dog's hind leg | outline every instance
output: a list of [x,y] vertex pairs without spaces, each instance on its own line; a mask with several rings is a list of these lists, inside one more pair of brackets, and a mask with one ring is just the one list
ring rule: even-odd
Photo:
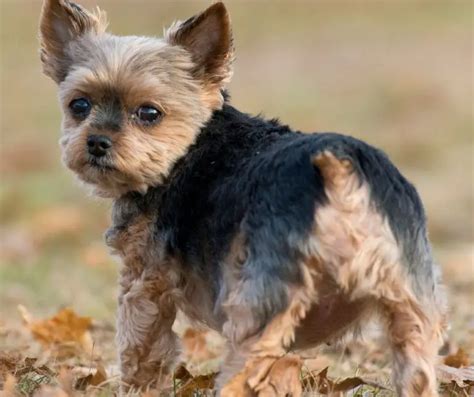
[[440,346],[440,328],[441,324],[437,318],[430,316],[425,307],[415,300],[407,298],[395,302],[381,299],[382,309],[382,314],[386,320],[388,335],[392,350],[393,358],[393,382],[399,396],[404,397],[429,397],[438,396],[436,378],[434,366],[437,353]]
[[[288,294],[286,303],[283,308],[266,320],[262,320],[261,310],[262,306],[254,306],[238,304],[252,293],[241,284],[232,292],[230,297],[225,304],[228,320],[224,325],[224,333],[229,341],[229,353],[222,367],[221,374],[217,382],[217,387],[222,397],[275,397],[284,396],[299,397],[302,393],[300,374],[302,363],[297,355],[287,354],[294,340],[296,329],[305,317],[316,297],[313,280],[313,269],[306,264],[300,264],[302,279],[298,286],[287,285]],[[272,279],[273,286],[280,283],[280,278]],[[254,287],[259,284],[249,284]]]
[[234,347],[224,365],[222,371],[223,376],[231,379],[220,379],[221,386],[225,382],[221,390],[221,397],[249,397],[253,396],[268,397],[288,396],[297,397],[301,396],[302,392],[300,377],[302,362],[297,355],[287,353],[289,347],[293,341],[295,330],[306,311],[306,302],[302,303],[296,295],[285,311],[279,314],[269,322],[261,334],[243,341]]
[[367,175],[358,175],[350,166],[350,160],[340,160],[327,151],[316,157],[314,161],[324,178],[325,190],[329,200],[328,204],[316,213],[316,242],[313,246],[313,251],[326,266],[342,289],[353,299],[370,298],[380,310],[381,317],[386,320],[388,337],[393,353],[393,381],[398,394],[404,397],[432,397],[438,395],[434,368],[436,354],[441,342],[441,332],[443,327],[442,300],[439,296],[436,268],[431,258],[431,254],[424,230],[424,218],[422,212],[413,208],[421,208],[416,195],[409,197],[402,193],[390,192],[398,195],[397,211],[411,216],[412,230],[402,230],[395,239],[393,232],[394,225],[388,220],[391,209],[375,205],[371,193],[372,185],[366,180]]

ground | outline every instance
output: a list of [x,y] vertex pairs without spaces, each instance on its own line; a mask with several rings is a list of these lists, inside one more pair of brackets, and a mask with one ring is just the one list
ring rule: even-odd
[[[435,255],[442,268],[449,298],[451,327],[447,354],[463,350],[451,364],[464,367],[471,366],[474,352],[474,254],[473,221],[472,8],[471,1],[429,2],[386,1],[336,2],[281,2],[271,3],[227,2],[233,21],[237,56],[234,79],[230,87],[233,104],[245,111],[276,117],[302,131],[336,131],[351,134],[385,150],[405,175],[414,182],[426,206]],[[1,1],[0,216],[0,385],[15,383],[6,374],[13,373],[18,383],[15,390],[26,395],[39,390],[38,382],[61,383],[64,389],[103,366],[105,372],[76,385],[90,394],[110,395],[117,387],[113,332],[118,264],[108,254],[101,237],[109,222],[110,203],[91,198],[60,164],[59,137],[60,116],[54,84],[41,74],[36,40],[40,1]],[[313,373],[312,390],[324,392],[327,381],[321,370],[329,366],[328,376],[335,381],[354,376],[389,388],[388,353],[376,343],[376,332],[370,329],[364,343],[354,342],[343,348],[325,347],[323,352],[307,352],[306,368]],[[207,2],[114,1],[97,1],[109,13],[111,31],[123,34],[159,34],[174,18],[185,18],[205,7]],[[74,322],[80,348],[73,343],[60,358],[47,342],[40,343],[31,328],[35,321],[50,318],[68,306],[80,317],[91,318],[91,323]],[[193,375],[218,368],[220,340],[211,334],[187,332],[185,340],[190,357],[186,357]],[[450,395],[467,395],[467,389],[451,390]],[[467,379],[466,367],[455,374]],[[446,367],[441,367],[441,377],[447,380]],[[180,323],[179,331],[184,334],[186,327]]]

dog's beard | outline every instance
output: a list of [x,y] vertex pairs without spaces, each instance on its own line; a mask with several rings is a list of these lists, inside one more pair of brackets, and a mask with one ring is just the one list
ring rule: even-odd
[[106,172],[116,170],[116,168],[114,165],[112,157],[108,154],[102,157],[98,157],[90,155],[86,155],[87,157],[87,163],[90,167],[90,168],[106,173]]
[[68,161],[66,154],[64,160],[68,168],[74,172],[80,181],[84,183],[92,189],[92,193],[98,196],[106,198],[115,198],[129,191],[138,191],[145,193],[148,187],[141,179],[139,175],[130,174],[118,168],[114,162],[112,153],[99,158],[85,153],[77,158],[73,161]]

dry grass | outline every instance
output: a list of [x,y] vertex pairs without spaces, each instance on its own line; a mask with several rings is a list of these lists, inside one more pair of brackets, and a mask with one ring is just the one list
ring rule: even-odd
[[[234,104],[246,111],[279,117],[296,128],[307,131],[338,131],[352,134],[384,149],[417,186],[426,205],[436,255],[444,270],[451,306],[451,350],[464,347],[471,362],[474,351],[474,291],[472,97],[472,3],[468,0],[443,2],[371,1],[349,2],[228,2],[233,19],[237,51],[235,77],[230,89]],[[117,387],[113,342],[116,274],[116,265],[108,256],[101,237],[107,226],[109,204],[89,199],[62,167],[57,144],[60,118],[54,85],[40,74],[36,35],[40,1],[2,0],[1,5],[0,211],[0,355],[14,354],[12,372],[27,371],[17,378],[19,391],[27,396],[42,382],[62,383],[67,390],[69,375],[60,368],[96,367],[99,362],[107,369],[108,383],[100,388],[89,387],[88,395],[111,395]],[[39,345],[24,326],[17,309],[20,303],[39,318],[53,315],[61,307],[70,306],[82,315],[92,317],[93,356],[78,354],[61,361]],[[98,1],[108,11],[113,32],[126,34],[157,34],[176,17],[185,17],[203,8],[207,2],[117,1]],[[327,365],[332,379],[357,375],[384,385],[388,378],[388,356],[376,347],[369,332],[368,343],[351,345],[345,349],[320,352],[307,364],[316,372]],[[196,365],[195,371],[214,370],[219,360],[218,355]],[[30,371],[24,357],[36,357],[35,371]],[[217,351],[219,343],[212,338],[209,342]],[[54,371],[54,375],[44,373],[43,365]],[[463,391],[450,391],[451,395],[462,395]],[[5,368],[0,360],[0,375]]]

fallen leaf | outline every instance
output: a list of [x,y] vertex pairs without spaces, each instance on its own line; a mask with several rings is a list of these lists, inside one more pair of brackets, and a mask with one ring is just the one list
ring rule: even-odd
[[4,352],[0,352],[0,388],[2,385],[10,375],[14,373],[21,359],[21,357],[17,354],[13,354]]
[[377,383],[365,380],[359,377],[352,377],[346,378],[340,381],[335,381],[329,378],[327,374],[329,367],[323,368],[323,370],[316,374],[310,373],[304,377],[302,381],[304,388],[308,391],[316,391],[323,394],[340,395],[344,392],[352,390],[360,386],[366,385],[379,390],[386,390],[385,387]]
[[94,386],[97,386],[101,384],[107,380],[107,374],[105,369],[102,364],[98,364],[96,371],[92,379],[90,384]]
[[193,377],[189,371],[187,370],[185,366],[181,364],[181,365],[178,366],[174,372],[173,377],[174,380],[179,382],[184,383],[191,379]]
[[456,368],[445,365],[438,365],[436,369],[437,377],[439,382],[444,383],[449,383],[454,382],[458,386],[462,388],[474,385],[474,366],[467,367],[463,368]]
[[200,375],[188,380],[185,384],[178,388],[176,392],[176,397],[193,397],[197,395],[196,392],[199,390],[206,390],[214,388],[215,378],[217,374],[213,373],[208,375]]
[[470,360],[469,356],[466,351],[461,348],[458,348],[457,352],[455,354],[451,354],[446,357],[445,357],[443,361],[445,365],[456,368],[466,367],[470,364]]
[[93,386],[97,386],[107,380],[107,375],[105,369],[102,364],[99,364],[96,369],[91,369],[90,371],[91,373],[84,377],[78,378],[74,386],[74,389],[84,391],[89,385]]
[[41,385],[42,383],[49,382],[55,374],[55,372],[45,365],[37,365],[37,359],[28,357],[24,358],[17,354],[1,353],[0,356],[0,389],[6,389],[8,381],[12,375],[16,378],[15,382],[19,384],[19,389],[23,391],[33,391]]
[[43,320],[33,320],[31,316],[22,305],[19,308],[26,326],[30,331],[35,339],[39,341],[45,348],[55,350],[61,357],[72,355],[76,352],[78,347],[88,353],[92,351],[92,339],[89,330],[91,326],[92,322],[91,318],[78,316],[71,308],[66,308],[61,310],[51,318]]

